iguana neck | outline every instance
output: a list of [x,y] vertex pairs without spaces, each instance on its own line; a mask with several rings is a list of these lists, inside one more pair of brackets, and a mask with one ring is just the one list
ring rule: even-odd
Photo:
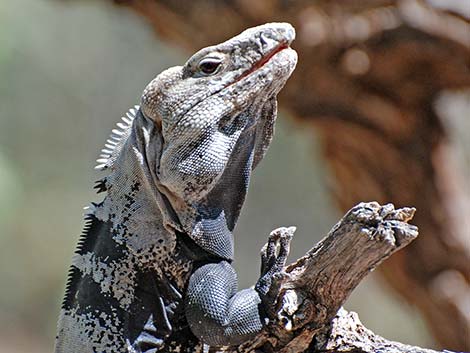
[[[168,218],[173,218],[171,214],[171,208],[164,207],[167,202],[157,188],[157,179],[155,175],[163,142],[160,133],[155,131],[156,125],[144,117],[139,109],[131,120],[125,125],[120,125],[122,131],[113,130],[114,134],[118,136],[115,147],[107,157],[105,168],[111,170],[105,181],[106,195],[102,203],[95,206],[92,210],[93,215],[101,221],[110,223],[112,238],[117,244],[125,245],[129,251],[141,265],[156,263],[156,257],[167,256],[173,250],[168,247],[175,244],[175,233],[168,230],[164,225]],[[168,221],[169,225],[175,222]]]
[[[165,244],[174,244],[175,233],[180,233],[196,242],[198,246],[213,255],[231,261],[233,257],[233,231],[246,195],[253,164],[257,134],[264,133],[257,128],[246,129],[240,136],[234,147],[234,152],[216,186],[202,198],[197,200],[185,200],[175,194],[161,182],[159,176],[160,158],[165,148],[160,127],[148,119],[138,109],[134,118],[125,125],[120,125],[122,131],[113,130],[117,144],[103,159],[98,161],[103,163],[99,168],[111,170],[104,187],[107,191],[107,195],[103,203],[95,208],[94,213],[101,220],[111,222],[113,238],[117,243],[126,245],[135,254],[144,253],[150,258],[162,236]],[[252,125],[256,116],[260,116],[259,107],[251,107],[245,111],[239,113],[236,119],[245,125]]]

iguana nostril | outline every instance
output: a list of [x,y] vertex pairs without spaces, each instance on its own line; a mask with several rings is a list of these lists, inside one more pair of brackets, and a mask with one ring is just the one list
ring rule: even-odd
[[261,45],[261,48],[264,49],[265,49],[269,42],[270,41],[269,38],[267,38],[265,33],[261,33],[259,37],[259,41]]

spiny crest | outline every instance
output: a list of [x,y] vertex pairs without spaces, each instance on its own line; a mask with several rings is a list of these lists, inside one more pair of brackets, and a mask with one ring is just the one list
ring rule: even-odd
[[95,189],[97,193],[99,193],[103,192],[107,190],[106,182],[107,178],[105,177],[103,178],[96,181],[95,180],[95,184],[93,188]]
[[75,283],[74,282],[74,275],[76,268],[71,266],[68,271],[67,276],[67,281],[65,287],[65,293],[64,298],[62,302],[61,308],[66,310],[66,306],[67,302],[72,294],[72,287]]
[[75,254],[80,254],[82,250],[84,242],[87,240],[87,237],[93,222],[94,218],[90,210],[90,209],[94,210],[96,205],[96,204],[92,203],[92,207],[88,207],[86,208],[87,212],[84,217],[85,223],[76,248]]
[[107,141],[104,148],[101,151],[100,158],[96,160],[98,164],[94,169],[101,170],[105,170],[111,168],[120,152],[123,145],[130,133],[132,124],[140,107],[136,105],[127,112],[126,116],[122,117],[122,122],[117,122],[117,128],[113,129],[109,139]]
[[[78,244],[73,256],[79,256],[83,249],[85,243],[88,237],[88,235],[93,223],[93,216],[89,212],[90,209],[94,209],[97,204],[92,203],[90,207],[84,207],[88,211],[85,215],[85,224],[79,239]],[[77,270],[73,265],[69,269],[67,276],[67,281],[65,287],[65,295],[62,304],[62,309],[66,309],[66,303],[70,300],[70,296],[72,293],[72,286],[76,284],[77,278],[74,278]],[[74,263],[73,259],[71,263]]]
[[[100,158],[97,160],[98,164],[94,169],[103,170],[110,169],[119,155],[123,146],[131,131],[132,124],[140,107],[136,105],[127,112],[126,116],[122,117],[122,122],[117,123],[117,128],[113,129],[109,139],[107,141],[104,148],[101,151]],[[85,222],[82,233],[80,236],[72,262],[75,263],[74,257],[81,256],[88,241],[89,241],[90,231],[96,221],[94,214],[98,205],[98,204],[92,202],[89,206],[85,207]],[[77,270],[74,266],[71,266],[68,276],[65,292],[65,297],[61,308],[65,308],[70,296],[72,293],[72,286],[76,284],[76,277],[74,280]],[[106,190],[106,177],[97,181],[94,188],[99,192],[102,192]]]

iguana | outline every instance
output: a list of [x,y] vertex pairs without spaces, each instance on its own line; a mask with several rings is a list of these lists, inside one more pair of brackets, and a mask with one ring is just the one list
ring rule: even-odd
[[97,169],[109,171],[96,185],[97,191],[106,193],[103,202],[91,204],[85,216],[86,224],[72,262],[60,315],[55,349],[56,353],[107,352],[181,352],[194,344],[214,346],[237,345],[257,334],[264,327],[266,318],[264,300],[270,288],[272,276],[284,267],[289,242],[272,236],[262,252],[261,277],[253,288],[237,291],[237,276],[231,264],[234,254],[232,233],[245,198],[252,171],[263,157],[271,141],[277,110],[276,96],[295,68],[298,54],[289,47],[295,36],[294,27],[285,23],[271,23],[249,29],[223,43],[202,49],[192,56],[184,65],[167,69],[150,82],[143,92],[140,105],[129,111],[106,144]]

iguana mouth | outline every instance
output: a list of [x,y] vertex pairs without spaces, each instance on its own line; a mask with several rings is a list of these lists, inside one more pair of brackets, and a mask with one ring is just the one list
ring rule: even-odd
[[262,67],[267,63],[269,62],[271,58],[275,56],[278,53],[286,49],[290,48],[289,44],[286,42],[282,42],[284,43],[281,43],[270,52],[253,65],[250,69],[245,72],[236,80],[232,83],[232,84],[236,83],[244,78]]

